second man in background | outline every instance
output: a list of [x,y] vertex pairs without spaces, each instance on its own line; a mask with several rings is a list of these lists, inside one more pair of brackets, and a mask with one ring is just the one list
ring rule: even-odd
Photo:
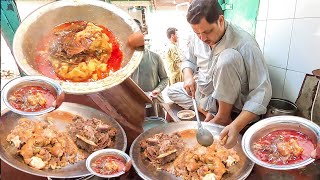
[[169,47],[166,56],[167,63],[168,69],[168,73],[170,82],[170,86],[171,85],[175,83],[183,81],[182,80],[182,75],[180,67],[181,63],[182,62],[181,57],[177,44],[178,40],[177,29],[172,27],[171,27],[167,29],[167,36],[170,41]]

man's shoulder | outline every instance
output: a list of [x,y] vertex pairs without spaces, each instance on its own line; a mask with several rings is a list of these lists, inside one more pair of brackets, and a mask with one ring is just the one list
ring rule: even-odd
[[161,56],[157,53],[148,49],[147,50],[146,48],[145,53],[148,53],[150,56],[158,58]]
[[241,28],[240,27],[230,23],[230,25],[229,23],[231,33],[229,34],[232,34],[232,41],[231,46],[239,51],[243,50],[244,49],[248,50],[254,48],[259,48],[259,46],[255,38],[250,34],[246,31]]

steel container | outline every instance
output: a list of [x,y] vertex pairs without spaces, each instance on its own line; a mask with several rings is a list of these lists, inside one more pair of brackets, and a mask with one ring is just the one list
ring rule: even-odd
[[143,55],[143,51],[131,48],[127,43],[128,36],[134,32],[139,31],[139,28],[130,15],[119,8],[109,3],[98,1],[71,0],[69,1],[58,1],[47,4],[37,9],[28,16],[19,26],[15,34],[13,42],[13,54],[18,65],[23,72],[28,75],[43,75],[37,70],[34,58],[35,58],[36,46],[40,39],[58,25],[68,22],[79,21],[83,21],[92,22],[99,25],[102,25],[111,30],[118,39],[120,43],[120,48],[123,53],[123,60],[121,66],[121,68],[104,79],[93,82],[68,82],[60,80],[56,80],[62,87],[66,93],[75,94],[86,94],[101,91],[112,87],[122,82],[131,75],[139,64]]
[[272,98],[269,103],[267,107],[267,112],[264,117],[266,118],[268,117],[284,115],[296,115],[297,110],[297,106],[294,103],[284,99],[274,98]]
[[315,146],[320,143],[320,127],[316,124],[307,119],[295,116],[275,116],[273,117],[267,118],[259,121],[253,125],[247,130],[243,136],[242,141],[242,148],[247,157],[252,161],[257,164],[263,167],[271,169],[280,170],[284,170],[295,169],[303,167],[313,162],[315,160],[311,157],[303,161],[296,163],[297,164],[281,165],[270,164],[260,160],[254,155],[253,150],[253,143],[258,141],[262,137],[273,131],[278,130],[295,130],[300,132],[308,136],[311,140]]
[[[1,94],[1,96],[6,106],[12,111],[18,114],[28,116],[35,116],[45,114],[54,110],[58,107],[60,106],[64,99],[64,93],[60,85],[55,81],[49,78],[42,76],[26,76],[22,77],[16,78],[8,82],[3,88]],[[54,95],[55,99],[54,105],[53,103],[51,107],[40,111],[32,112],[27,112],[16,109],[12,107],[8,100],[11,95],[18,90],[26,86],[37,86],[42,87],[48,90]]]

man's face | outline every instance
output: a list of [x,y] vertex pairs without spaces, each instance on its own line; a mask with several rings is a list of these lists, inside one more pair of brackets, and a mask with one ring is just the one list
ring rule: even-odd
[[174,43],[175,42],[179,41],[178,40],[178,37],[177,32],[176,30],[175,34],[172,35]]
[[198,24],[191,24],[191,26],[193,30],[202,41],[211,46],[216,44],[220,39],[222,36],[224,32],[224,17],[222,16],[220,16],[218,20],[215,22],[211,24],[207,22],[205,18],[202,18]]

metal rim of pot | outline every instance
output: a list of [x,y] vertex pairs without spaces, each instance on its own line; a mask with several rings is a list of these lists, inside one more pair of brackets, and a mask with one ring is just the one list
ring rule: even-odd
[[[272,98],[270,101],[268,106],[271,111],[272,114],[274,114],[278,112],[284,114],[290,115],[294,115],[296,113],[297,109],[297,105],[290,101],[284,99],[276,98]],[[281,109],[278,107],[273,106],[275,105],[271,105],[272,100],[273,101],[278,101],[288,103],[291,107],[292,105],[293,109]]]

